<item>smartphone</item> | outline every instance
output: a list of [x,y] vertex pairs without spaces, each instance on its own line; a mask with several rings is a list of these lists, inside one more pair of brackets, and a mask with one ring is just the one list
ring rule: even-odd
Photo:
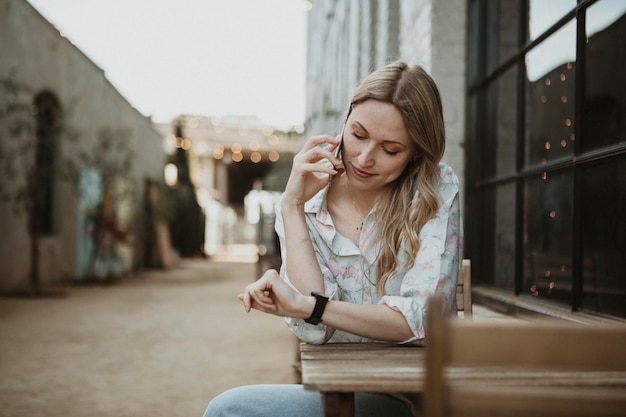
[[[340,159],[342,159],[343,140],[343,136],[345,128],[345,122],[340,133],[338,137],[340,142],[336,148],[333,153],[334,156]],[[339,165],[335,165],[333,166],[335,170],[337,170],[341,168],[343,168],[343,163],[342,161]],[[332,182],[334,176],[330,176],[329,178],[329,182]]]

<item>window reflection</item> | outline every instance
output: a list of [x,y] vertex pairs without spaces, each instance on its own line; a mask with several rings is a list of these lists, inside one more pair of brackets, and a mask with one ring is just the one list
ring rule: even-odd
[[485,154],[493,152],[493,155],[485,158],[485,162],[490,165],[495,162],[494,167],[485,167],[485,175],[499,175],[513,173],[516,168],[516,148],[517,120],[516,116],[517,102],[517,67],[513,67],[499,78],[496,82],[492,83],[487,92],[489,110],[487,114],[488,136],[487,140],[491,145],[485,150]]
[[534,82],[540,80],[549,72],[569,62],[574,62],[576,58],[576,21],[572,21],[554,33],[539,45],[527,53],[526,58],[526,68],[529,81]]
[[583,151],[592,150],[626,141],[626,135],[624,123],[626,116],[626,80],[623,74],[626,63],[626,48],[622,47],[616,49],[615,45],[621,44],[626,34],[626,1],[603,0],[588,8],[586,22],[586,35],[588,40],[586,46],[586,67],[585,100],[583,125],[584,139],[582,143]]
[[527,180],[525,190],[524,245],[525,249],[524,284],[521,293],[569,302],[571,298],[572,284],[572,245],[573,189],[572,174],[565,172],[544,174],[536,178]]
[[618,20],[622,19],[626,11],[626,3],[622,0],[603,0],[597,2],[587,9],[586,20],[586,34],[588,38],[599,32],[604,30],[615,24]]
[[576,7],[576,0],[552,0],[548,1],[544,0],[531,0],[529,4],[529,34],[530,40],[535,40],[543,33],[558,21],[570,11]]
[[507,289],[513,291],[515,287],[514,281],[515,271],[515,183],[498,187],[496,191],[495,210],[495,230],[494,237],[495,241],[493,258],[495,263],[494,268],[494,282],[497,287]]
[[600,163],[586,167],[583,171],[583,193],[585,197],[582,202],[582,233],[585,237],[582,241],[583,308],[619,316],[626,316],[626,294],[622,277],[626,276],[626,221],[624,214],[626,209],[626,156],[620,160],[609,163]]
[[488,40],[487,61],[488,70],[492,69],[503,62],[517,52],[519,43],[519,11],[520,9],[519,0],[501,0],[499,1],[489,1],[485,2],[487,7],[487,21],[488,19],[486,38]]
[[[563,60],[567,55],[571,59],[575,57],[576,40],[575,35],[575,23],[571,22],[528,53],[526,60],[528,76],[526,91],[526,136],[525,140],[526,154],[526,165],[542,165],[560,158],[573,155],[575,135],[574,103],[575,83],[575,62],[571,60]],[[553,54],[558,49],[565,51],[573,50],[573,54]],[[550,59],[542,59],[549,56],[553,57]]]

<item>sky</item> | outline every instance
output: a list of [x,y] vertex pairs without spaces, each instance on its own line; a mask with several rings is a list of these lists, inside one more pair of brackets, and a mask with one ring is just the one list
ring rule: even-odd
[[191,114],[204,116],[257,115],[263,122],[278,128],[290,128],[304,123],[305,99],[306,15],[305,0],[28,0],[38,11],[105,72],[106,77],[125,98],[143,114],[158,122],[169,122],[178,115]]

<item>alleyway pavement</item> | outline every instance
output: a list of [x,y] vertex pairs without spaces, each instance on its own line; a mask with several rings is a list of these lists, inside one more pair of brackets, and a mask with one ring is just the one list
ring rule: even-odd
[[211,398],[226,389],[243,384],[293,382],[292,365],[295,343],[281,318],[256,312],[246,313],[236,296],[245,286],[256,278],[255,264],[247,262],[220,262],[201,260],[184,260],[171,270],[150,271],[127,277],[113,284],[73,286],[64,287],[62,297],[20,298],[0,298],[0,417],[62,416],[67,417],[200,417]]

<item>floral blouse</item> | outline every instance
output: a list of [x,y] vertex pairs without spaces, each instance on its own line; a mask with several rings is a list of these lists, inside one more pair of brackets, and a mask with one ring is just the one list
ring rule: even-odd
[[[328,185],[305,204],[305,216],[315,253],[324,277],[326,295],[329,299],[364,304],[383,304],[402,313],[414,334],[407,342],[425,338],[424,324],[426,299],[433,293],[442,293],[449,313],[456,312],[456,291],[460,257],[462,252],[462,223],[459,200],[459,180],[448,164],[440,163],[441,176],[437,189],[441,204],[434,217],[422,227],[419,233],[420,247],[413,265],[409,270],[401,270],[387,281],[383,297],[378,296],[376,285],[375,259],[380,245],[379,237],[373,231],[375,208],[366,216],[361,232],[358,246],[353,242],[336,231],[326,204]],[[301,319],[285,318],[286,322],[291,331],[302,341],[314,344],[338,342],[371,342],[372,340],[326,326],[323,322],[317,325],[308,324]],[[282,259],[286,259],[284,224],[278,203],[275,228],[280,240]],[[408,252],[402,243],[398,254],[401,265],[408,260]],[[280,273],[281,277],[291,285],[283,262]],[[415,189],[414,198],[418,196],[419,190]]]

